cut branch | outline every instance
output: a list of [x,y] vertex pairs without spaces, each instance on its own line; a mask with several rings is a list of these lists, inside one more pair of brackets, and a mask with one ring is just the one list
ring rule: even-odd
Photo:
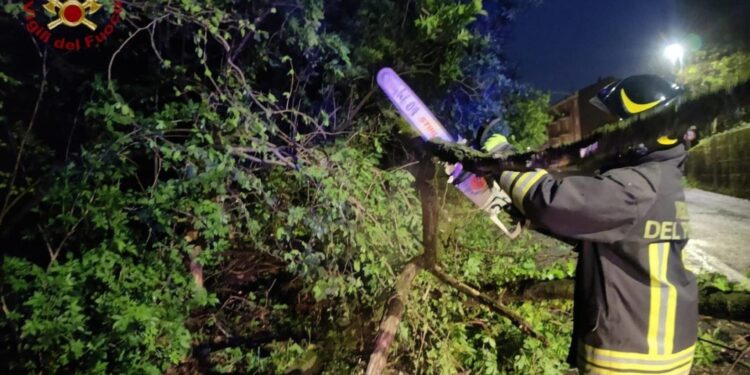
[[443,271],[438,265],[438,236],[439,208],[434,184],[435,172],[435,165],[428,156],[421,160],[416,179],[416,185],[420,195],[423,218],[423,254],[409,261],[397,279],[394,292],[388,300],[386,310],[380,324],[373,351],[369,360],[366,375],[380,375],[387,366],[388,353],[404,313],[408,295],[413,281],[419,271],[426,268],[441,281],[476,300],[496,313],[506,317],[523,332],[539,340],[544,344],[548,344],[546,338],[532,329],[529,323],[520,316],[502,304],[471,287],[459,281]]
[[437,263],[438,255],[437,251],[438,245],[438,236],[439,208],[437,198],[437,193],[434,185],[435,171],[435,165],[429,157],[421,161],[417,179],[417,188],[419,192],[422,207],[423,235],[423,243],[424,251],[423,258],[424,266],[428,268]]
[[546,338],[537,332],[533,330],[530,324],[519,315],[498,301],[461,282],[452,276],[442,270],[441,266],[435,265],[428,270],[440,280],[446,284],[465,294],[480,303],[486,306],[494,312],[507,318],[523,332],[539,340],[546,345],[548,344]]
[[387,365],[388,352],[393,341],[404,312],[409,291],[413,281],[423,264],[434,264],[437,258],[437,230],[438,216],[436,192],[432,182],[435,172],[434,165],[430,158],[424,158],[421,163],[417,175],[417,188],[420,194],[423,216],[423,240],[424,254],[407,263],[396,282],[394,294],[389,298],[387,308],[380,325],[374,348],[367,367],[366,375],[380,375]]
[[378,375],[382,373],[387,364],[388,352],[393,341],[404,312],[408,294],[414,279],[421,268],[419,264],[419,259],[415,259],[408,263],[404,268],[396,282],[394,294],[389,298],[387,308],[380,325],[374,348],[369,360],[366,375]]
[[[47,85],[47,50],[45,49],[42,56],[42,70],[41,81],[38,94],[32,114],[27,127],[23,134],[19,148],[17,152],[15,162],[9,183],[7,185],[7,191],[4,202],[0,211],[0,225],[14,205],[20,201],[20,197],[26,194],[23,192],[19,192],[20,196],[12,201],[9,200],[13,194],[15,183],[19,176],[19,172],[22,162],[25,146],[30,137],[31,131],[35,123],[36,119]],[[13,139],[12,135],[9,139]]]
[[574,280],[570,279],[558,279],[560,280],[546,281],[542,281],[530,286],[523,291],[521,298],[527,300],[533,300],[537,301],[542,300],[565,299],[572,300],[574,293]]
[[729,293],[716,292],[710,294],[702,293],[699,297],[699,310],[700,314],[722,319],[728,319],[737,320],[745,322],[750,322],[750,293],[735,292]]
[[[702,291],[699,296],[699,312],[701,315],[710,316],[714,318],[735,320],[750,323],[750,293],[740,292]],[[526,300],[573,299],[574,293],[574,281],[569,279],[560,279],[562,280],[544,281],[529,286],[511,298]]]

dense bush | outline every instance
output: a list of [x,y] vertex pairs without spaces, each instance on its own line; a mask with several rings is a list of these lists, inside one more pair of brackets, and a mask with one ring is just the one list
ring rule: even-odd
[[[0,76],[3,104],[10,109],[1,120],[11,130],[2,136],[3,204],[0,219],[4,246],[0,353],[6,360],[3,371],[14,373],[147,373],[212,371],[280,374],[295,370],[353,373],[364,366],[384,302],[401,265],[421,252],[421,214],[409,167],[414,157],[397,129],[399,120],[374,86],[373,76],[381,65],[395,66],[455,130],[470,135],[480,125],[507,113],[498,94],[524,91],[507,76],[498,50],[515,6],[512,2],[425,0],[413,2],[300,0],[295,2],[214,0],[207,1],[125,1],[124,24],[106,47],[76,55],[29,43],[12,12],[1,22],[20,52],[1,55],[9,64]],[[418,277],[391,359],[394,367],[419,373],[495,372],[558,373],[564,355],[569,304],[520,302],[515,306],[553,342],[549,349],[525,337],[504,320],[467,301],[426,274]],[[448,210],[443,235],[445,269],[467,281],[494,290],[525,280],[567,277],[573,271],[567,262],[538,270],[531,242],[503,243],[485,219],[463,205],[463,210]],[[471,69],[493,72],[494,95],[471,94],[457,99],[474,103],[459,114],[446,100],[478,75]],[[489,19],[494,27],[478,27],[476,21]]]

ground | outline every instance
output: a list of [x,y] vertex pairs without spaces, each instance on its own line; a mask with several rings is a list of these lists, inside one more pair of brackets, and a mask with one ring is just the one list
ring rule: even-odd
[[[747,248],[750,243],[750,201],[696,189],[686,189],[685,193],[691,222],[691,238],[685,250],[687,267],[694,271],[705,271],[722,273],[731,280],[750,284],[748,277],[750,273],[750,253]],[[694,368],[691,374],[709,375],[728,374],[750,374],[750,368],[745,364],[732,366],[740,354],[735,348],[748,348],[750,325],[743,323],[705,317],[700,322],[701,328],[719,340],[713,340],[729,345],[732,349],[723,349],[718,353],[722,361],[714,366]]]
[[727,276],[730,280],[750,283],[747,276],[750,272],[750,252],[748,248],[750,241],[750,201],[696,189],[687,189],[685,193],[691,222],[690,240],[686,249],[687,254],[685,260],[688,267],[693,270],[702,270],[721,273]]

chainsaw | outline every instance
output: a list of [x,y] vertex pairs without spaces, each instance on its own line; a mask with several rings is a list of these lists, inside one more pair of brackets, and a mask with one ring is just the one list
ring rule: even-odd
[[[441,123],[406,83],[390,68],[381,68],[377,75],[377,83],[407,123],[426,141],[438,140],[447,143],[457,143],[456,139],[450,135]],[[495,182],[488,184],[485,178],[474,174],[465,170],[460,163],[447,165],[446,171],[449,176],[448,182],[455,186],[459,190],[481,210],[488,214],[491,221],[509,238],[514,239],[520,235],[522,228],[521,224],[517,224],[511,231],[498,217],[501,212],[512,207],[510,198]]]

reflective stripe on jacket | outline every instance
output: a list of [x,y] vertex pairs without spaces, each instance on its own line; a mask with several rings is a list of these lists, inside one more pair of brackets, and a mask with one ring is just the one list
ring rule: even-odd
[[535,224],[558,236],[579,241],[579,255],[576,274],[573,339],[568,361],[588,374],[688,374],[691,369],[694,347],[697,337],[697,289],[694,275],[685,269],[682,260],[682,251],[688,240],[688,220],[681,180],[685,151],[682,144],[669,149],[654,152],[641,158],[635,166],[614,169],[595,176],[570,176],[558,179],[543,170],[523,173],[503,171],[499,184],[511,197],[515,205]]

